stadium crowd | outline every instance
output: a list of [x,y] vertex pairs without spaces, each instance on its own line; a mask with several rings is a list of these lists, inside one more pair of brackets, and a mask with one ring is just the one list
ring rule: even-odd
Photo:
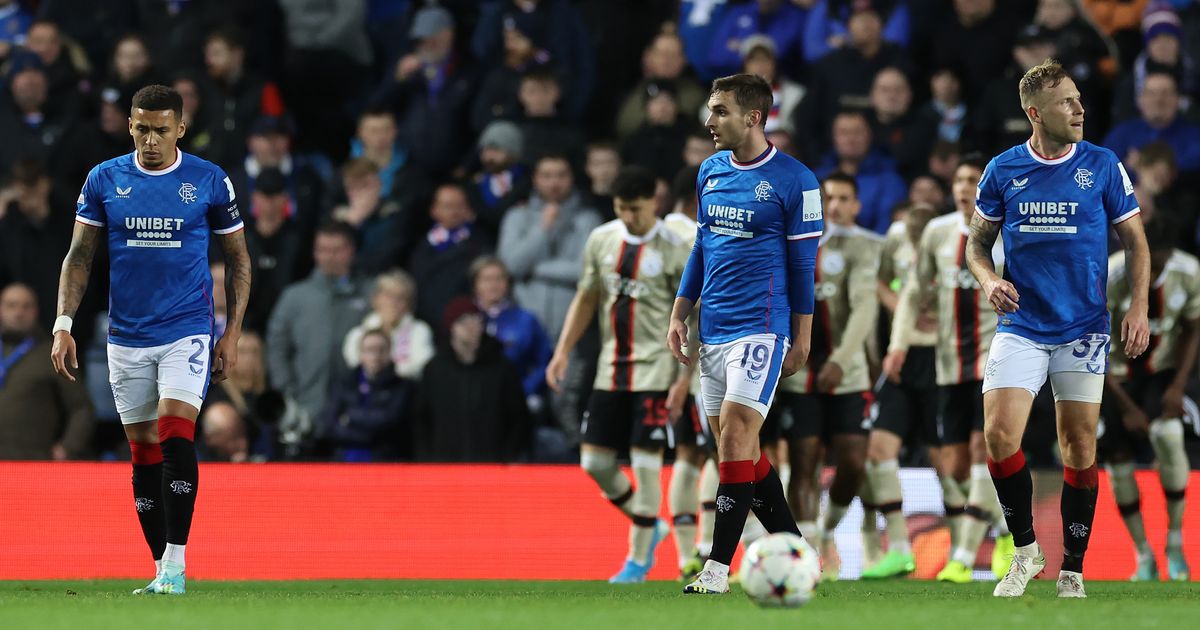
[[[1180,250],[1200,251],[1200,106],[1200,2],[1187,0],[382,0],[0,0],[0,288],[0,459],[128,458],[109,387],[105,354],[107,266],[101,255],[76,322],[82,377],[76,384],[55,377],[48,350],[60,268],[71,237],[75,196],[91,166],[132,150],[126,122],[133,92],[150,82],[171,85],[184,96],[184,150],[216,163],[230,175],[245,218],[255,278],[235,374],[209,390],[197,442],[209,461],[573,461],[598,345],[594,331],[575,352],[562,394],[548,391],[543,374],[580,274],[583,247],[590,230],[612,218],[611,184],[622,164],[643,164],[659,177],[659,215],[694,202],[696,168],[714,149],[703,123],[711,79],[743,70],[769,79],[776,97],[765,127],[772,144],[809,164],[820,178],[839,170],[855,176],[862,204],[857,223],[883,235],[910,201],[951,212],[950,181],[963,155],[996,155],[1031,134],[1015,88],[1022,72],[1049,57],[1060,59],[1084,92],[1087,139],[1115,150],[1128,166],[1144,216],[1172,221]],[[1030,428],[1030,462],[1052,465],[1053,422],[1046,416]],[[220,335],[224,304],[220,254],[213,252],[215,322]],[[888,317],[882,317],[878,340],[886,346]]]

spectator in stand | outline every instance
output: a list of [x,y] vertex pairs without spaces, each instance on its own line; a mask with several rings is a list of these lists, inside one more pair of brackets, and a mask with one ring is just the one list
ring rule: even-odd
[[[518,95],[522,78],[529,70],[549,63],[549,54],[537,48],[532,38],[535,34],[523,32],[515,22],[503,30],[502,62],[488,71],[473,104],[471,118],[474,131],[481,131],[490,123],[496,120],[519,120],[522,109]],[[559,75],[560,85],[564,79],[560,70]]]
[[[762,77],[771,84],[773,92],[773,106],[767,116],[765,127],[768,140],[779,145],[779,134],[791,134],[795,132],[794,117],[796,109],[807,93],[804,87],[779,74],[778,62],[774,40],[764,35],[754,35],[743,40],[741,51],[743,62],[742,72]],[[706,103],[701,108],[707,118],[707,108]],[[684,110],[685,114],[691,114],[690,110]],[[707,144],[712,145],[711,136]]]
[[57,102],[77,101],[82,96],[87,96],[92,86],[87,80],[92,70],[86,56],[77,44],[64,42],[61,32],[55,23],[47,20],[37,20],[30,25],[25,44],[25,48],[38,56],[47,74],[49,100]]
[[709,65],[709,48],[717,30],[723,22],[723,18],[731,3],[726,0],[681,0],[679,10],[679,34],[684,46],[686,58],[700,80],[706,84],[719,75]]
[[493,249],[493,241],[476,226],[476,214],[470,203],[465,187],[457,183],[444,183],[436,189],[429,210],[433,225],[416,246],[409,260],[407,269],[417,280],[416,316],[426,322],[439,322],[442,311],[452,299],[470,292],[468,271],[473,260]]
[[910,34],[910,16],[906,4],[896,0],[815,0],[806,21],[803,37],[804,58],[806,63],[813,63],[834,50],[845,45],[849,37],[848,20],[855,10],[867,6],[874,8],[883,20],[883,39],[900,47],[908,47]]
[[490,123],[479,137],[477,158],[479,170],[469,177],[470,184],[469,193],[471,207],[477,209],[479,227],[494,241],[498,237],[500,224],[504,215],[510,208],[529,194],[529,182],[528,167],[520,160],[524,150],[523,137],[520,130],[514,123],[502,120]]
[[[181,150],[206,159],[210,159],[214,134],[210,131],[206,112],[202,106],[204,102],[202,82],[187,72],[180,72],[170,84],[180,95],[183,102],[182,119],[186,129],[185,135],[178,140],[178,146]],[[238,148],[236,159],[225,170],[230,170],[244,158],[245,138]]]
[[288,52],[284,64],[283,94],[301,132],[300,136],[309,151],[315,150],[339,161],[346,153],[346,141],[353,129],[352,110],[345,104],[358,102],[369,87],[372,53],[366,27],[367,0],[277,0],[283,15]]
[[804,67],[802,38],[809,10],[805,7],[788,0],[757,0],[737,5],[731,5],[725,13],[709,45],[708,64],[712,73],[720,77],[736,73],[742,67],[741,48],[744,40],[753,35],[760,34],[768,36],[775,42],[782,69],[791,71],[794,77]]
[[498,254],[512,275],[515,284],[513,293],[518,304],[536,314],[550,338],[557,338],[581,271],[580,262],[588,235],[602,220],[593,209],[583,205],[582,195],[575,189],[569,161],[565,156],[547,155],[535,163],[533,179],[534,192],[526,204],[512,208],[502,223]]
[[813,65],[809,91],[810,96],[798,111],[805,123],[802,127],[819,143],[828,143],[828,131],[837,112],[847,109],[866,109],[870,107],[869,97],[874,77],[885,67],[896,67],[907,73],[910,65],[905,51],[898,46],[885,41],[882,36],[882,22],[877,11],[871,5],[862,5],[853,11],[849,19],[849,41],[846,45],[831,52]]
[[953,0],[954,12],[941,22],[935,31],[936,35],[932,40],[932,63],[934,67],[958,67],[965,81],[964,92],[967,102],[976,102],[989,80],[1002,74],[1009,61],[1009,53],[1020,25],[1028,21],[1028,15],[1010,2],[1001,3],[996,0]]
[[833,150],[814,171],[818,178],[823,178],[831,172],[840,171],[855,177],[858,189],[858,198],[862,205],[857,221],[858,225],[884,235],[892,222],[891,209],[905,198],[907,191],[904,181],[897,172],[894,161],[872,147],[871,129],[866,114],[860,111],[849,110],[839,113],[833,120]]
[[341,346],[346,334],[365,317],[368,309],[367,282],[352,274],[355,252],[355,230],[344,222],[325,223],[317,232],[312,253],[317,266],[308,279],[290,285],[284,290],[273,312],[268,326],[267,343],[268,374],[273,388],[296,401],[310,418],[315,418],[324,406],[329,389],[348,369],[342,357]]
[[554,74],[544,67],[530,69],[521,80],[519,94],[523,115],[519,124],[524,140],[525,152],[522,159],[527,163],[536,163],[543,155],[562,154],[567,156],[573,169],[581,166],[584,138],[577,125],[571,123],[559,114],[558,105],[561,95],[559,84]]
[[123,36],[117,41],[112,51],[111,62],[108,72],[107,85],[115,86],[123,93],[131,95],[145,85],[156,82],[157,74],[151,59],[150,49],[141,35],[131,33]]
[[239,361],[236,368],[227,380],[211,385],[198,423],[204,437],[202,455],[205,460],[234,462],[259,461],[273,458],[275,447],[275,428],[263,422],[257,412],[259,398],[268,391],[262,338],[254,332],[245,332],[238,342]]
[[678,110],[689,119],[706,104],[709,91],[701,86],[688,70],[686,57],[683,52],[683,42],[675,32],[673,26],[669,26],[653,38],[644,51],[642,61],[643,77],[624,100],[620,107],[616,122],[616,133],[619,138],[627,139],[639,130],[646,121],[648,114],[648,101],[653,98],[650,94],[651,85],[669,85],[674,93]]
[[362,322],[348,333],[343,344],[343,354],[347,365],[357,365],[361,362],[360,349],[366,333],[377,330],[389,335],[391,354],[390,359],[398,376],[409,380],[418,379],[425,365],[434,354],[434,340],[432,330],[425,322],[415,318],[413,312],[416,302],[417,287],[411,276],[401,270],[393,270],[376,277],[371,299],[372,310]]
[[245,67],[245,47],[242,32],[234,27],[225,27],[209,33],[204,46],[204,56],[207,78],[202,87],[203,101],[208,104],[211,117],[208,128],[211,138],[207,153],[210,160],[227,169],[231,168],[243,159],[248,129],[262,113],[280,115],[283,108],[277,88],[272,84],[266,83]]
[[362,361],[337,383],[317,424],[317,437],[333,448],[333,460],[343,462],[361,462],[382,461],[409,457],[407,450],[411,447],[409,410],[413,403],[413,388],[410,382],[398,376],[391,360],[392,343],[388,333],[374,328],[361,335],[356,353]]
[[536,411],[542,407],[541,399],[546,390],[545,369],[552,354],[552,344],[534,314],[518,306],[511,301],[511,278],[502,260],[493,256],[486,256],[478,259],[471,265],[470,274],[475,303],[486,317],[486,333],[495,338],[502,344],[506,358],[513,364],[521,378],[526,396],[532,410]]
[[33,289],[27,285],[15,283],[0,289],[0,460],[29,459],[62,461],[81,458],[87,453],[94,423],[93,411],[82,382],[64,380],[56,374],[50,360],[51,339],[39,331],[44,329],[38,322],[38,306]]
[[36,296],[38,310],[41,314],[40,327],[49,330],[56,312],[58,280],[62,262],[69,248],[74,221],[73,214],[65,209],[70,207],[70,198],[64,199],[54,192],[49,174],[40,162],[26,159],[17,162],[11,170],[4,187],[0,191],[0,286],[12,282],[21,282],[32,288]]
[[585,171],[590,185],[584,200],[584,205],[593,208],[601,217],[612,216],[613,201],[611,189],[622,163],[621,154],[613,143],[606,141],[599,141],[589,144],[586,152]]
[[380,182],[380,199],[394,198],[399,193],[396,184],[400,174],[408,158],[407,151],[397,143],[398,131],[395,115],[388,109],[368,109],[359,115],[356,136],[351,140],[350,158],[366,158],[376,167]]
[[[715,146],[711,135],[708,130],[701,127],[694,130],[687,137],[683,151],[683,160],[685,165],[689,167],[697,167],[706,159],[715,153]],[[617,169],[613,169],[614,177]],[[611,200],[609,205],[611,209]]]
[[400,58],[371,100],[395,111],[400,140],[405,146],[415,149],[409,156],[410,160],[435,177],[447,175],[458,163],[464,152],[472,144],[467,127],[477,79],[467,57],[455,53],[455,24],[452,16],[446,9],[436,6],[426,6],[416,13],[408,36],[417,43],[414,51]]
[[1039,0],[1034,22],[1043,28],[1054,41],[1059,54],[1056,58],[1067,70],[1083,94],[1091,95],[1089,99],[1093,104],[1089,109],[1087,128],[1108,129],[1109,109],[1106,105],[1111,102],[1111,83],[1116,73],[1116,63],[1109,45],[1092,24],[1083,17],[1075,0]]
[[694,125],[680,115],[678,98],[673,83],[646,83],[645,115],[641,126],[625,140],[622,152],[622,163],[639,165],[650,169],[658,178],[671,178],[682,166],[682,153],[688,132]]
[[1102,34],[1111,37],[1117,48],[1117,56],[1121,61],[1123,69],[1127,69],[1142,47],[1141,26],[1144,12],[1151,0],[1080,0],[1086,13]]
[[[284,175],[289,201],[289,218],[295,221],[303,237],[305,252],[309,250],[317,224],[326,207],[332,173],[329,166],[321,157],[299,153],[294,150],[295,129],[289,117],[262,116],[252,125],[247,143],[248,154],[242,162],[228,173],[240,198],[250,198],[255,187],[257,178],[265,168],[276,168]],[[311,267],[311,258],[304,254],[298,273],[305,274]]]
[[936,209],[939,214],[944,214],[949,210],[947,192],[945,187],[941,180],[929,174],[922,174],[914,178],[909,189],[908,198],[909,203],[927,205]]
[[501,0],[483,5],[474,33],[471,49],[476,59],[491,60],[492,65],[502,58],[507,47],[508,31],[517,30],[530,41],[538,57],[542,57],[551,62],[560,70],[567,97],[561,107],[561,113],[568,120],[578,120],[586,108],[594,86],[595,76],[595,54],[590,45],[592,38],[575,7],[567,0]]
[[[996,155],[1029,139],[1032,132],[1032,127],[1021,104],[1018,92],[1013,89],[1027,70],[1056,55],[1057,49],[1054,40],[1046,30],[1036,24],[1030,24],[1020,30],[1012,48],[1012,60],[1002,76],[989,81],[977,106],[972,112],[971,121],[974,146],[987,155]],[[1085,124],[1085,133],[1089,133],[1090,126]]]
[[0,148],[0,172],[7,172],[18,159],[36,159],[46,164],[53,171],[60,170],[68,152],[61,150],[62,141],[70,132],[75,120],[75,111],[58,109],[61,104],[48,102],[48,84],[46,75],[37,56],[27,52],[16,53],[10,65],[8,77],[8,96],[0,113],[0,135],[4,140]]
[[129,30],[131,24],[137,24],[136,3],[127,1],[103,3],[103,12],[95,9],[101,6],[93,0],[42,0],[38,5],[38,19],[50,21],[58,25],[64,36],[78,43],[84,51],[91,67],[95,69],[103,69],[107,64],[117,39]]
[[361,274],[374,275],[398,265],[403,258],[403,225],[400,209],[397,203],[381,195],[382,184],[376,165],[367,158],[362,157],[349,160],[341,169],[342,186],[347,200],[333,209],[331,214],[333,219],[348,224],[356,231],[356,252],[355,267]]
[[[58,186],[65,190],[72,190],[81,186],[91,168],[104,161],[132,151],[132,141],[128,128],[131,96],[123,95],[117,87],[108,86],[96,92],[98,114],[94,120],[84,120],[75,125],[68,136],[63,139],[64,145],[72,148],[62,158],[60,171],[54,174]],[[185,146],[184,138],[180,138],[180,147]],[[186,137],[193,135],[190,126]]]
[[1138,100],[1141,117],[1118,124],[1113,128],[1105,139],[1103,145],[1115,152],[1128,169],[1138,171],[1138,149],[1154,141],[1163,141],[1173,149],[1179,170],[1187,174],[1200,173],[1200,127],[1184,120],[1180,112],[1179,97],[1175,76],[1167,73],[1155,72],[1145,77]]
[[441,321],[445,341],[425,369],[417,396],[416,410],[413,415],[416,458],[425,461],[514,461],[529,449],[532,433],[520,375],[504,356],[500,343],[486,333],[484,316],[470,298],[462,297],[447,305]]
[[290,218],[294,215],[286,187],[286,178],[277,167],[262,169],[256,181],[257,185],[249,197],[249,209],[244,214],[247,223],[246,236],[247,244],[253,263],[254,289],[250,296],[244,320],[244,329],[265,332],[272,311],[283,290],[301,277],[301,260],[304,256],[304,238],[296,222]]
[[920,172],[925,166],[933,140],[929,135],[930,129],[918,125],[919,117],[912,107],[912,90],[906,75],[897,68],[889,67],[882,70],[876,75],[870,93],[870,100],[872,112],[872,135],[876,140],[876,144],[889,156],[895,160],[901,173],[910,176]]
[[1142,22],[1144,49],[1137,55],[1130,72],[1124,73],[1116,89],[1114,107],[1114,120],[1123,121],[1137,115],[1137,96],[1142,93],[1147,77],[1155,73],[1165,73],[1174,76],[1178,87],[1180,112],[1188,114],[1195,100],[1200,94],[1200,70],[1197,66],[1197,60],[1187,56],[1182,46],[1183,31],[1180,17],[1165,3],[1153,3],[1148,6]]
[[26,40],[26,35],[32,23],[32,16],[23,9],[17,0],[0,0],[0,60],[5,58],[16,48],[23,45]]
[[[1138,153],[1139,168],[1135,185],[1135,194],[1145,220],[1149,221],[1157,216],[1171,222],[1190,234],[1197,225],[1197,218],[1200,213],[1200,202],[1194,189],[1180,184],[1178,180],[1179,173],[1174,152],[1169,145],[1163,142],[1152,142],[1141,149]],[[1182,246],[1191,251],[1196,249],[1196,243],[1190,242],[1191,238],[1179,239]]]

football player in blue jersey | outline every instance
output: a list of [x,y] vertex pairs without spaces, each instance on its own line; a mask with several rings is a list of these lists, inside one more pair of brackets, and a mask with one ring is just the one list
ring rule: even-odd
[[[1016,549],[1008,571],[993,591],[996,597],[1019,597],[1029,582],[1047,563],[1035,539],[1032,515],[1032,479],[1020,445],[1033,400],[1048,376],[1055,396],[1059,442],[1064,466],[1061,507],[1064,557],[1057,583],[1058,597],[1085,597],[1082,574],[1084,556],[1092,530],[1097,495],[1096,432],[1110,344],[1110,325],[1106,301],[1109,226],[1116,230],[1125,248],[1132,302],[1120,328],[1126,356],[1134,358],[1144,353],[1149,340],[1148,309],[1150,258],[1132,182],[1114,152],[1083,141],[1084,108],[1076,84],[1056,61],[1048,60],[1028,70],[1018,85],[1022,106],[1034,129],[1030,140],[994,157],[981,179],[967,247],[968,265],[1000,319],[983,375],[985,434],[989,467]],[[1003,277],[996,275],[991,249],[1002,232],[1005,261]]]
[[[76,345],[71,335],[72,321],[86,288],[94,253],[106,232],[110,261],[110,324],[107,349],[110,383],[132,452],[134,506],[156,565],[155,579],[134,593],[184,594],[185,550],[196,500],[198,471],[194,439],[196,417],[211,380],[224,381],[237,362],[237,346],[251,283],[250,261],[232,184],[221,168],[177,149],[177,140],[186,133],[180,93],[166,86],[153,85],[138,90],[132,101],[129,129],[136,151],[100,164],[91,170],[79,196],[73,238],[61,271],[52,355],[53,366],[62,377],[75,380],[70,370],[78,368]],[[214,309],[208,258],[210,231],[218,236],[226,264],[227,325],[221,339],[213,347]]]
[[751,509],[769,532],[799,533],[788,506],[778,474],[759,450],[759,433],[774,397],[779,378],[791,375],[808,359],[814,302],[814,268],[818,240],[824,230],[818,181],[807,167],[767,142],[764,124],[773,102],[770,84],[758,76],[740,74],[713,81],[706,124],[719,151],[702,163],[697,177],[697,234],[672,312],[667,342],[678,361],[688,366],[686,318],[698,302],[702,304],[699,321],[701,392],[704,412],[717,443],[720,483],[716,498],[717,512],[711,555],[697,579],[684,587],[684,593],[715,594],[728,592],[729,565]]

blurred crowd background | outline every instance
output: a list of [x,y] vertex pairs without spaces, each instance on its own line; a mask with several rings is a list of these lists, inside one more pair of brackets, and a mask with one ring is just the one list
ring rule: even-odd
[[[948,183],[961,157],[973,151],[991,156],[1027,139],[1031,129],[1018,101],[1017,82],[1024,70],[1051,56],[1061,60],[1081,88],[1086,111],[1085,138],[1117,151],[1134,178],[1143,213],[1176,221],[1179,247],[1196,253],[1200,152],[1200,2],[1188,0],[371,0],[0,0],[0,337],[0,459],[120,459],[127,448],[106,380],[107,260],[101,251],[75,326],[81,377],[75,384],[54,377],[48,357],[60,265],[71,238],[75,197],[92,165],[133,150],[126,122],[132,94],[145,84],[166,83],[182,93],[187,131],[180,148],[220,165],[231,176],[246,220],[255,279],[233,379],[210,388],[197,443],[209,461],[573,461],[597,346],[594,336],[577,351],[565,391],[551,396],[542,375],[579,275],[583,244],[590,230],[613,217],[609,187],[622,164],[642,164],[658,175],[660,214],[694,203],[695,169],[714,149],[703,123],[711,79],[742,71],[760,74],[774,85],[775,102],[767,121],[768,139],[824,175],[836,169],[852,173],[860,186],[861,225],[883,234],[904,201],[923,201],[949,212]],[[213,253],[218,336],[225,316],[220,254]]]

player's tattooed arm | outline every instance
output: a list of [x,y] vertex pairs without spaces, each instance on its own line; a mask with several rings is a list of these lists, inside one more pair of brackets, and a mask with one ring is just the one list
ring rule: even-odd
[[966,254],[968,267],[988,299],[994,311],[1001,315],[1018,310],[1019,294],[1014,286],[997,275],[992,254],[992,250],[999,235],[1002,223],[998,221],[989,221],[974,213],[971,219]]
[[225,283],[228,317],[227,330],[233,330],[240,333],[251,287],[251,261],[248,251],[245,236],[245,230],[238,230],[232,233],[218,236],[223,253],[226,269]]
[[57,314],[69,316],[73,318],[81,302],[89,281],[93,259],[102,228],[76,221],[70,246],[61,268],[57,302]]

